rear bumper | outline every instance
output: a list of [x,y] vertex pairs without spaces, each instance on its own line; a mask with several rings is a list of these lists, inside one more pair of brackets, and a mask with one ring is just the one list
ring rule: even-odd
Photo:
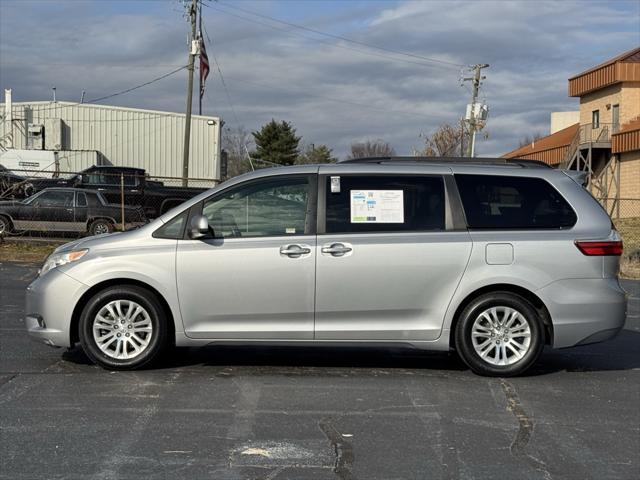
[[625,324],[627,303],[626,293],[620,286],[617,278],[607,278],[603,279],[570,279],[557,281],[535,292],[548,308],[553,324],[553,348],[560,348],[604,341],[615,337]]
[[37,278],[27,287],[26,296],[25,322],[28,334],[35,340],[40,341],[50,346],[65,347],[70,347],[70,327],[73,310],[83,293],[90,288],[55,269],[42,276]]

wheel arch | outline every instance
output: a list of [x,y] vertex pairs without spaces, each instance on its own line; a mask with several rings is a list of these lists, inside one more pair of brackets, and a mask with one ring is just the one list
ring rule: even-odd
[[462,312],[467,305],[476,298],[481,295],[493,292],[506,292],[515,294],[520,296],[526,300],[533,306],[540,316],[543,323],[545,335],[545,345],[553,345],[553,326],[551,317],[548,309],[542,300],[534,293],[530,290],[521,286],[505,283],[498,283],[483,286],[469,293],[458,305],[452,318],[452,322],[449,331],[449,344],[451,348],[455,348],[454,335]]
[[79,323],[82,312],[91,298],[99,292],[109,287],[116,286],[134,286],[142,288],[154,295],[161,305],[166,316],[168,325],[167,338],[169,342],[175,342],[175,320],[169,304],[160,292],[150,285],[144,282],[138,280],[127,278],[119,278],[117,279],[111,279],[103,281],[94,285],[82,295],[75,306],[72,314],[70,328],[69,332],[70,336],[70,345],[72,346],[79,341]]
[[87,229],[94,222],[100,220],[105,220],[115,225],[117,224],[116,220],[114,218],[104,215],[96,215],[89,218],[88,219],[86,223],[87,223]]

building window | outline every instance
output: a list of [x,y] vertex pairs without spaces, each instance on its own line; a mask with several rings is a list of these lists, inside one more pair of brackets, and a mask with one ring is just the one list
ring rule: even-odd
[[592,127],[593,129],[597,129],[601,126],[599,125],[600,121],[599,110],[595,110],[593,111],[592,112]]
[[612,106],[612,125],[613,133],[617,133],[619,130],[619,104],[616,104]]

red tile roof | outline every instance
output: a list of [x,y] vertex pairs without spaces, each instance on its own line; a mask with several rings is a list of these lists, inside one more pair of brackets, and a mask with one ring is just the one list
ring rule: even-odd
[[516,149],[503,155],[506,158],[525,158],[541,160],[551,164],[560,163],[564,158],[564,154],[578,132],[580,124],[576,123],[551,135],[541,138],[531,143]]

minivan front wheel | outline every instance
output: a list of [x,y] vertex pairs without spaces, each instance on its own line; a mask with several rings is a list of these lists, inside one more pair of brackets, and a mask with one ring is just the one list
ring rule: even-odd
[[538,314],[528,301],[518,295],[508,292],[494,292],[480,296],[472,301],[461,313],[455,334],[456,349],[465,363],[476,373],[489,376],[514,376],[522,373],[532,366],[541,354],[544,344],[544,331]]
[[101,291],[89,300],[82,313],[79,324],[81,345],[87,356],[97,364],[108,369],[136,369],[145,366],[158,357],[166,343],[167,330],[165,314],[155,295],[145,289],[134,286],[114,286]]

